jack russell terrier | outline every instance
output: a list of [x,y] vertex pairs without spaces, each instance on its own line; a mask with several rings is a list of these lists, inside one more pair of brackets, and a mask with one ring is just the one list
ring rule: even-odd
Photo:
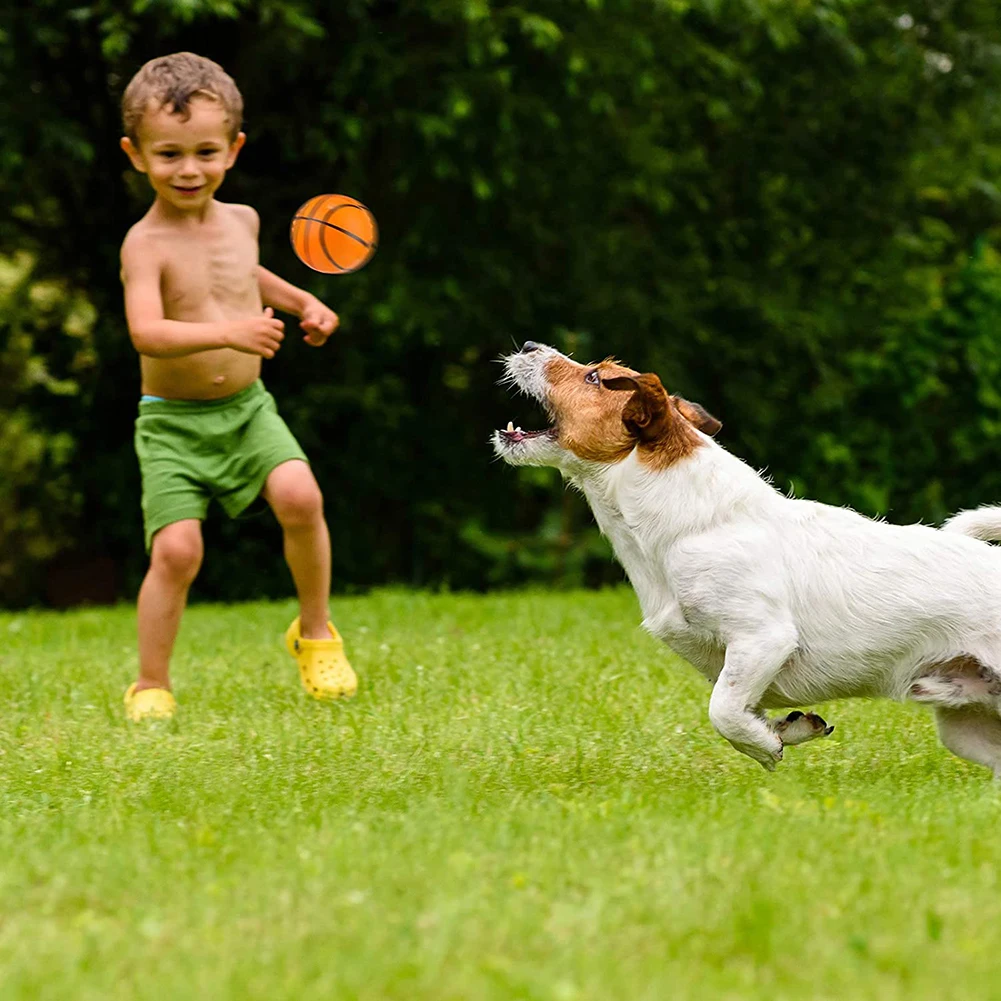
[[511,425],[493,435],[494,451],[510,464],[553,466],[586,496],[601,531],[608,537],[638,596],[645,628],[694,665],[712,684],[708,716],[714,728],[737,749],[773,771],[785,746],[828,734],[833,729],[815,714],[796,711],[770,722],[762,711],[848,697],[906,698],[933,705],[941,742],[956,755],[988,767],[1001,779],[1001,550],[986,543],[1001,538],[1001,506],[958,514],[940,530],[922,525],[899,526],[873,520],[848,509],[787,497],[711,438],[722,425],[698,405],[668,394],[655,374],[640,374],[612,360],[583,366],[550,347],[527,341],[519,352],[504,358],[507,380],[550,412],[551,428],[526,432]]

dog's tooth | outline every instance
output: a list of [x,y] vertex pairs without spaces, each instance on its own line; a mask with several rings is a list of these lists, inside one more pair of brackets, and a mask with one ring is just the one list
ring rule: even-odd
[[515,429],[513,423],[514,422],[509,420],[506,430],[509,432],[513,432]]
[[515,427],[515,431],[520,433],[524,431],[523,430],[520,426],[516,428]]

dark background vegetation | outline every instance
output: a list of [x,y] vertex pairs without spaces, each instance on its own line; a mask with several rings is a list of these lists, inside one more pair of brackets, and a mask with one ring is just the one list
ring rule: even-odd
[[[220,60],[245,93],[247,145],[222,197],[252,203],[262,215],[262,263],[327,300],[342,316],[342,332],[319,354],[291,337],[264,377],[312,460],[327,500],[339,591],[390,583],[477,589],[540,580],[562,585],[620,579],[582,504],[547,470],[514,470],[493,462],[488,433],[508,420],[537,427],[543,416],[497,387],[496,357],[528,338],[555,344],[584,360],[614,354],[705,405],[725,422],[720,441],[789,489],[899,521],[937,521],[954,508],[1001,500],[1001,131],[1001,27],[996,0],[784,0],[428,0],[260,0],[133,0],[129,2],[37,0],[0,9],[0,603],[9,605],[132,597],[145,566],[132,429],[138,391],[137,362],[124,325],[118,270],[119,242],[152,197],[118,148],[120,91],[145,59],[186,48]],[[343,191],[370,205],[381,224],[381,249],[368,267],[353,276],[317,277],[292,257],[287,221],[310,195]],[[277,526],[262,509],[234,523],[212,515],[198,597],[237,599],[289,593]]]

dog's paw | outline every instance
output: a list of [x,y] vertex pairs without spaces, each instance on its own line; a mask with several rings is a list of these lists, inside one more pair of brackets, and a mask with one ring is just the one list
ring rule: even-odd
[[770,721],[770,726],[784,745],[796,745],[818,738],[828,736],[834,729],[833,725],[828,725],[824,719],[817,714],[811,712],[807,713],[798,710],[794,710],[784,717]]

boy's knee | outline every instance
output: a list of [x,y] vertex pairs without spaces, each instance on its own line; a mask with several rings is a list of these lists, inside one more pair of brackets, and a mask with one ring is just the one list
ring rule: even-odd
[[203,545],[200,530],[196,527],[175,528],[175,526],[168,526],[155,536],[151,553],[153,565],[165,572],[175,579],[191,583],[197,575],[203,556]]
[[273,508],[280,523],[285,527],[293,527],[313,524],[323,516],[323,500],[321,492],[314,479],[309,477],[294,483],[286,484],[282,490],[273,497]]

